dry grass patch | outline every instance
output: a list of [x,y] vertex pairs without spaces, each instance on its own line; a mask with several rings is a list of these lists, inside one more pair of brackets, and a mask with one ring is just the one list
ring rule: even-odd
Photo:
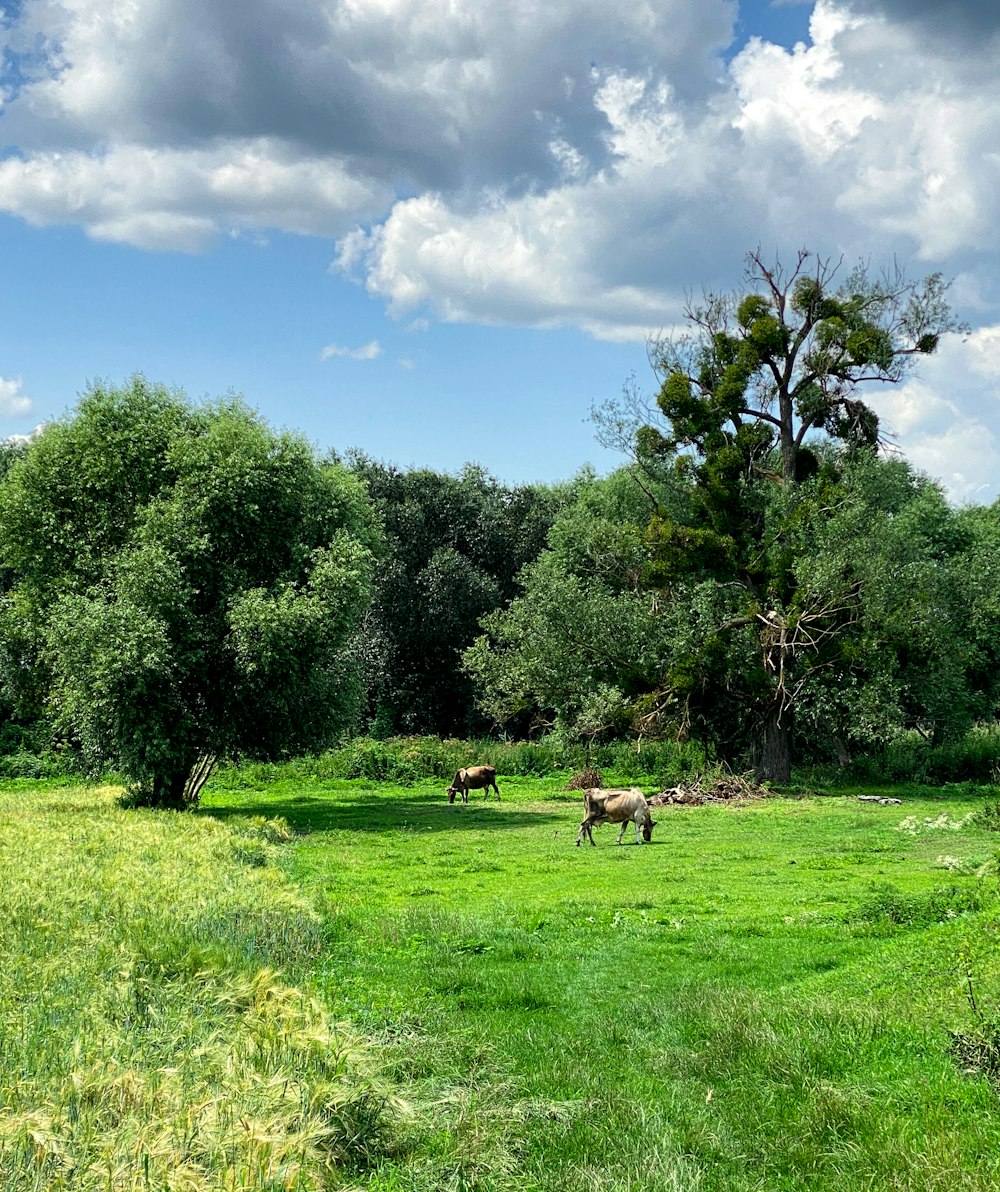
[[404,1108],[379,1074],[376,1056],[352,1031],[332,1021],[320,1003],[295,984],[323,948],[322,927],[314,912],[271,862],[288,825],[262,820],[231,828],[205,816],[121,810],[111,789],[0,796],[0,1080],[5,1091],[0,1112],[0,1176],[3,1188],[163,1189],[326,1188],[346,1169],[361,1167],[390,1150]]

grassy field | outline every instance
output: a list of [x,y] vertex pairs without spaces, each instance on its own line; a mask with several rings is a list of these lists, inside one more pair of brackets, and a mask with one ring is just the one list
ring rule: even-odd
[[[859,804],[856,792],[659,811],[652,845],[615,847],[616,829],[597,830],[598,848],[573,847],[582,810],[562,778],[500,779],[504,801],[448,806],[441,781],[402,787],[301,776],[255,788],[233,772],[210,785],[196,817],[120,811],[107,791],[14,791],[1,797],[3,923],[0,1163],[5,1188],[367,1188],[375,1192],[490,1190],[994,1189],[1000,1185],[1000,1104],[987,1077],[962,1068],[994,1057],[998,998],[996,833],[974,816],[985,800],[973,787],[899,790],[903,805]],[[970,1043],[955,1056],[952,1030]]]

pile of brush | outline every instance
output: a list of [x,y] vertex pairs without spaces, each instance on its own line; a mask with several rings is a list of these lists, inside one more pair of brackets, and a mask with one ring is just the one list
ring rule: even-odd
[[756,783],[751,774],[730,774],[696,778],[693,782],[665,790],[648,798],[649,806],[676,805],[698,805],[765,798],[770,796],[770,791]]
[[582,772],[572,775],[567,784],[566,789],[571,791],[575,790],[598,789],[602,787],[601,773],[596,769],[586,768]]

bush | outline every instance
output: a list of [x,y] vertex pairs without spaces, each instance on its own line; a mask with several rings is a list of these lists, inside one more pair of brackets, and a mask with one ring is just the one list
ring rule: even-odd
[[897,928],[913,928],[924,927],[983,910],[995,900],[996,895],[981,883],[970,886],[953,885],[922,893],[906,893],[891,884],[874,886],[871,891],[847,917],[852,925],[869,928],[878,933],[890,933]]
[[911,782],[935,785],[960,782],[995,783],[1000,769],[1000,735],[990,728],[972,730],[962,740],[934,746],[914,733],[888,744],[881,750],[856,758],[842,773],[846,779],[888,783]]
[[987,801],[975,814],[975,822],[978,827],[988,831],[1000,831],[1000,801]]
[[47,751],[37,754],[21,751],[4,756],[0,755],[0,778],[13,779],[35,779],[69,777],[74,774],[73,759],[53,751]]

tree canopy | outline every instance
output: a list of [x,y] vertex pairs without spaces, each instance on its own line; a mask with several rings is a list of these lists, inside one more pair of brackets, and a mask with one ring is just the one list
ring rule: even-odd
[[469,464],[456,477],[423,469],[402,470],[357,455],[349,461],[354,473],[364,480],[384,524],[385,550],[376,572],[372,604],[364,623],[360,645],[365,668],[369,712],[379,733],[394,731],[468,735],[489,726],[476,711],[472,681],[460,666],[461,653],[478,635],[480,618],[511,601],[521,568],[539,555],[555,513],[565,499],[559,489],[537,485],[505,487],[480,468]]
[[123,773],[138,798],[160,805],[180,806],[201,758],[235,753],[258,757],[320,745],[352,716],[360,685],[344,650],[367,605],[378,537],[375,519],[361,484],[339,466],[323,464],[301,436],[272,430],[236,399],[194,406],[183,397],[137,377],[121,388],[94,385],[73,414],[47,427],[12,464],[0,490],[0,550],[9,581],[0,618],[0,661],[5,688],[14,698],[44,703],[56,726],[93,769],[109,765]]
[[636,446],[643,454],[673,454],[684,448],[692,449],[705,467],[721,466],[739,454],[760,462],[777,446],[782,476],[787,483],[801,478],[800,454],[807,436],[816,430],[852,446],[875,447],[879,438],[877,415],[864,399],[864,385],[901,382],[919,357],[935,352],[943,334],[962,329],[947,300],[948,283],[937,273],[912,282],[897,265],[876,275],[862,262],[838,281],[842,265],[801,249],[790,268],[777,259],[768,263],[758,249],[746,256],[746,289],[728,294],[711,294],[686,308],[687,331],[658,338],[649,347],[652,366],[662,382],[655,402],[664,424],[650,422],[640,428]]
[[[585,740],[633,734],[695,736],[722,760],[744,765],[759,743],[760,718],[780,681],[795,706],[793,745],[802,759],[839,761],[872,750],[913,728],[933,740],[955,739],[998,705],[994,661],[1000,621],[996,600],[994,550],[1000,528],[1000,509],[953,510],[935,485],[899,459],[856,456],[827,447],[816,476],[788,490],[767,481],[761,505],[770,574],[781,572],[791,596],[781,618],[748,604],[747,589],[712,555],[699,554],[697,532],[688,528],[697,510],[697,489],[691,477],[658,483],[632,465],[603,480],[593,480],[557,518],[542,556],[522,572],[522,591],[509,606],[483,618],[483,633],[464,655],[483,708],[498,725],[528,718]],[[659,522],[668,515],[679,529],[666,568]],[[686,550],[680,547],[680,530],[692,534]]]

